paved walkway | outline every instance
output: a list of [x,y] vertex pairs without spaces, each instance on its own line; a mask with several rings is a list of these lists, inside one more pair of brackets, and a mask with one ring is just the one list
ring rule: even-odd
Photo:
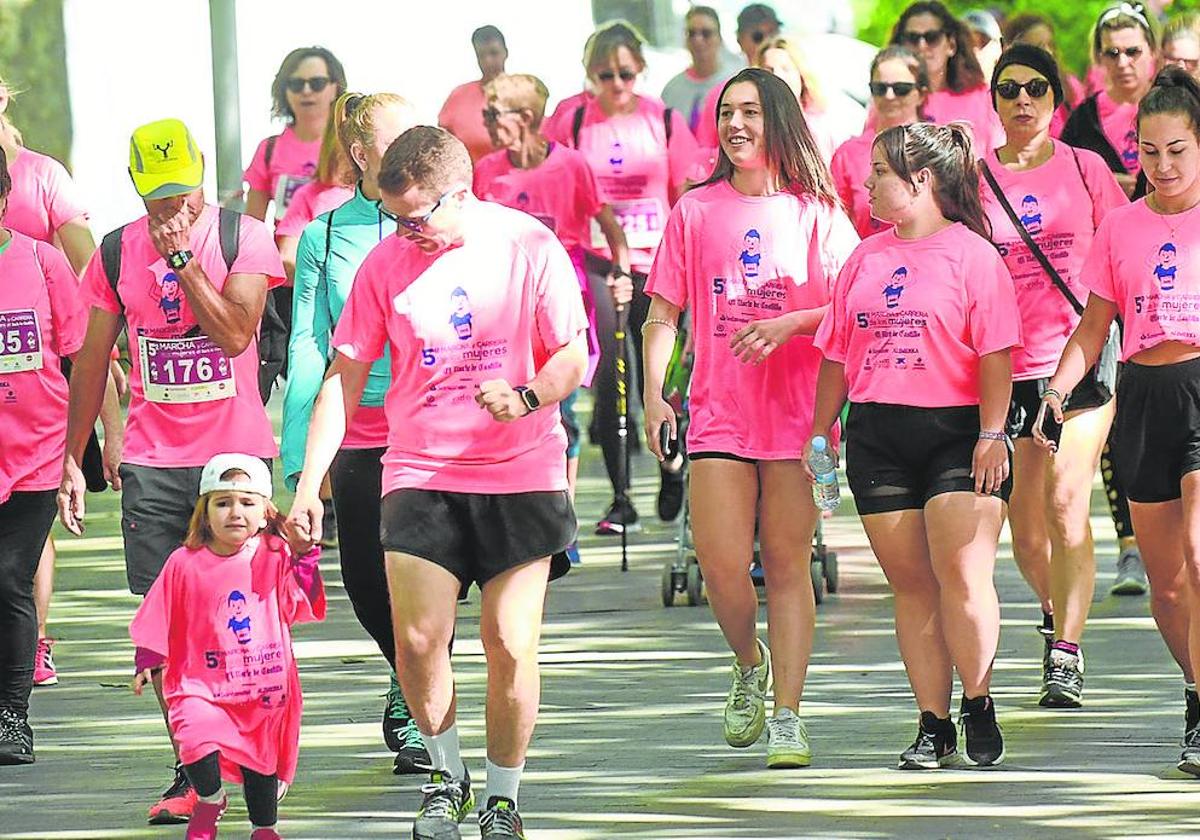
[[[543,708],[521,797],[531,836],[543,840],[599,840],[613,838],[978,837],[1132,837],[1200,835],[1200,785],[1174,770],[1182,724],[1182,683],[1147,613],[1146,598],[1098,598],[1088,632],[1086,708],[1047,713],[1035,705],[1042,643],[1032,628],[1039,616],[1003,545],[998,575],[1005,619],[994,687],[1008,746],[1008,760],[1000,770],[902,773],[890,768],[914,734],[916,716],[895,647],[887,589],[855,517],[846,509],[827,529],[827,541],[841,553],[841,592],[819,607],[817,643],[803,709],[813,739],[815,766],[804,771],[765,772],[765,744],[744,752],[728,749],[721,740],[720,711],[730,663],[708,609],[660,606],[660,565],[672,553],[670,528],[652,523],[631,547],[631,571],[621,574],[614,540],[584,539],[585,565],[552,587],[543,648]],[[94,501],[86,540],[60,539],[60,573],[52,620],[62,684],[34,692],[38,763],[26,769],[0,768],[0,838],[182,837],[183,829],[144,826],[144,809],[168,779],[171,760],[153,698],[130,695],[131,652],[125,629],[137,602],[125,591],[115,497]],[[377,722],[388,680],[382,662],[355,623],[333,561],[324,564],[330,592],[329,620],[297,632],[306,707],[299,778],[280,811],[288,838],[407,837],[420,780],[392,776]],[[465,754],[471,768],[483,778],[483,658],[474,625],[479,597],[461,615],[456,659]],[[606,501],[597,452],[586,452],[580,518],[592,523]],[[1106,593],[1115,546],[1097,493],[1095,528],[1102,539],[1100,593]],[[237,796],[222,836],[245,837],[249,830]],[[640,510],[653,512],[654,479],[645,478],[636,487]],[[652,466],[639,461],[639,475],[652,476]]]

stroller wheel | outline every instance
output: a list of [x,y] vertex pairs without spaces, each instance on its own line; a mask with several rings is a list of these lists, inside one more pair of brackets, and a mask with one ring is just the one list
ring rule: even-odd
[[664,563],[661,578],[661,598],[663,607],[674,607],[675,589],[673,567],[673,563],[669,561]]

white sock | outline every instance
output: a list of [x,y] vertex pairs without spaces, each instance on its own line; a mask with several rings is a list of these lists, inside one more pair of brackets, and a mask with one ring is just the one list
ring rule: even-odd
[[489,758],[486,763],[486,793],[485,804],[495,797],[503,797],[512,801],[515,809],[517,804],[519,785],[525,764],[510,768],[496,765]]
[[1197,691],[1196,682],[1185,682],[1185,690],[1190,691],[1194,693]]
[[272,824],[268,826],[261,826],[256,824],[252,822],[252,832],[262,829],[273,829],[277,826],[277,822]]
[[460,754],[460,746],[456,723],[439,735],[432,736],[421,733],[432,764],[435,769],[448,772],[453,778],[461,780],[466,777],[466,770]]
[[222,786],[215,793],[210,796],[198,796],[199,801],[209,804],[219,804],[224,800],[226,795]]

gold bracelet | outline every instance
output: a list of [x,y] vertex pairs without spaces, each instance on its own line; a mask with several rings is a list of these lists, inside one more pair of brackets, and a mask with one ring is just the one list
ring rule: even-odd
[[643,327],[654,324],[658,324],[667,327],[676,335],[678,335],[678,329],[677,325],[664,319],[653,318],[649,318],[644,321]]

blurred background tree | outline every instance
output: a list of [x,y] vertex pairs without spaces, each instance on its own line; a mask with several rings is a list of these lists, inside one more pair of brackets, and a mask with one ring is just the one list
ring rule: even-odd
[[24,137],[26,145],[60,160],[69,167],[72,136],[72,128],[68,86],[62,0],[0,0],[0,75],[18,95],[9,106],[9,115]]

